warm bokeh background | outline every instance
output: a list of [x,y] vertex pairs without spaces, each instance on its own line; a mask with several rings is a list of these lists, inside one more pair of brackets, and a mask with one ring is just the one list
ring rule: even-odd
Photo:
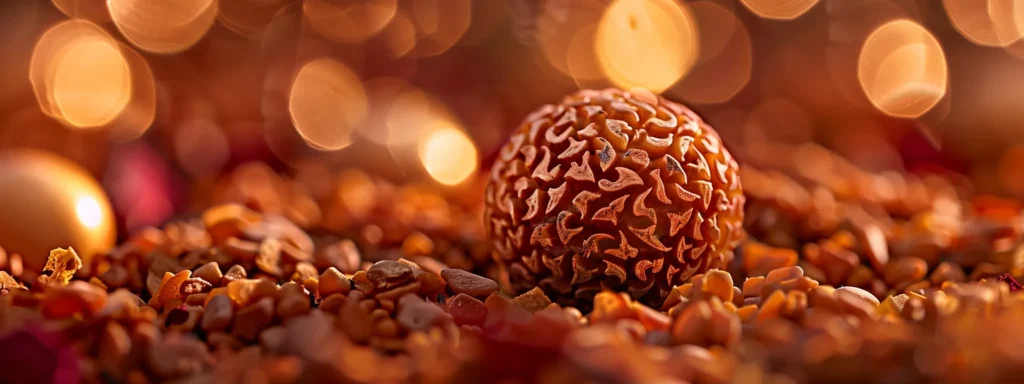
[[711,123],[741,160],[751,147],[768,140],[796,143],[816,141],[871,171],[948,169],[969,176],[979,191],[1024,198],[1024,108],[1019,107],[1024,85],[1024,0],[380,0],[368,1],[310,0],[9,0],[0,5],[0,148],[33,147],[53,151],[82,165],[102,183],[117,214],[121,234],[197,208],[219,174],[247,161],[264,161],[281,171],[315,175],[318,170],[356,166],[398,182],[431,180],[458,188],[475,188],[471,176],[486,166],[508,133],[530,110],[582,87],[643,86],[689,104]]

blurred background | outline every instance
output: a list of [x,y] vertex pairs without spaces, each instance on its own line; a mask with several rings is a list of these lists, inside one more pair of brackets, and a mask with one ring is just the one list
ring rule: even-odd
[[[12,210],[47,209],[24,203],[33,199],[68,208],[84,227],[96,227],[109,216],[119,236],[204,208],[218,192],[218,179],[244,164],[249,176],[282,172],[300,180],[316,198],[318,180],[348,167],[395,182],[424,182],[471,201],[477,199],[485,170],[510,131],[533,109],[581,88],[644,87],[691,106],[718,131],[741,162],[762,143],[819,143],[868,171],[925,172],[939,170],[964,174],[980,192],[1024,198],[1024,108],[1019,107],[1024,86],[1024,1],[1004,0],[173,0],[11,0],[0,3],[0,152],[14,153],[0,159],[0,199]],[[35,148],[61,156],[39,169],[30,165],[42,162],[13,148]],[[70,175],[94,179],[101,190],[69,182]]]

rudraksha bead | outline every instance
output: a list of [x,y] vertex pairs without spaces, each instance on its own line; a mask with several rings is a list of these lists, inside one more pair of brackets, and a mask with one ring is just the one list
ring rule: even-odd
[[612,89],[600,91],[584,90],[564,98],[560,104],[543,106],[526,117],[501,150],[492,169],[486,192],[485,224],[497,258],[507,268],[513,289],[521,293],[538,285],[560,304],[587,303],[603,288],[624,291],[647,304],[658,305],[674,285],[683,284],[690,276],[715,268],[725,268],[731,260],[736,243],[741,239],[744,201],[736,162],[723,145],[719,135],[690,109],[644,90],[626,91]]

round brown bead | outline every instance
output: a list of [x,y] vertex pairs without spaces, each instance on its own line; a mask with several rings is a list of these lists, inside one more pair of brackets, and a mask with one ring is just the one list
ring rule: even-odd
[[651,304],[661,303],[674,285],[684,283],[690,276],[715,268],[725,268],[732,259],[734,246],[741,239],[744,201],[736,163],[715,131],[688,108],[644,91],[627,92],[613,89],[601,91],[585,90],[566,97],[560,105],[546,105],[528,115],[501,150],[491,172],[486,191],[485,224],[497,257],[507,267],[514,290],[522,293],[538,285],[560,303],[589,302],[601,288],[618,289]]

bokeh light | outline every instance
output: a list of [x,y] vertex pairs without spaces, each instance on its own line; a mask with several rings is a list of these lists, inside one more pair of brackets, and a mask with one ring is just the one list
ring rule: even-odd
[[567,48],[567,62],[569,74],[581,88],[586,87],[590,81],[602,79],[603,74],[594,49],[597,33],[597,25],[593,24],[582,28],[574,34]]
[[365,91],[358,77],[345,64],[329,59],[318,59],[305,64],[299,71],[292,84],[289,95],[288,108],[292,122],[300,135],[313,147],[322,150],[336,150],[350,145],[353,129],[363,120],[367,110],[367,99]]
[[1011,44],[1021,39],[1024,35],[1022,28],[1024,25],[1024,2],[1017,0],[988,0],[987,11],[992,20],[996,38],[1000,41],[1004,41],[1009,40]]
[[535,29],[533,39],[547,63],[563,75],[579,80],[590,80],[604,77],[598,65],[594,47],[598,24],[604,9],[599,1],[578,1],[548,0],[537,2],[537,14],[534,21]]
[[598,27],[595,47],[600,66],[610,81],[623,88],[641,87],[656,92],[661,92],[669,87],[688,72],[695,62],[699,51],[696,24],[689,10],[672,0],[617,0],[605,10]]
[[882,25],[873,32],[864,43],[858,62],[858,78],[862,88],[873,105],[889,116],[911,118],[920,116],[936,105],[946,92],[948,79],[946,58],[940,45],[933,35],[917,23],[906,19],[901,19]]
[[750,80],[752,71],[753,55],[750,36],[748,30],[732,12],[721,5],[708,1],[697,1],[689,4],[690,10],[697,21],[700,53],[698,62],[688,75],[669,90],[670,95],[677,95],[687,101],[704,104],[721,103],[729,100],[743,89]]
[[305,18],[315,30],[331,40],[342,43],[358,43],[366,40],[383,30],[397,13],[397,0],[373,0],[357,2],[342,0],[305,0],[303,4],[303,13]]
[[431,124],[443,124],[452,125],[456,124],[455,117],[446,105],[432,95],[418,88],[408,86],[403,89],[391,102],[384,120],[387,127],[387,145],[392,148],[403,146],[413,143],[423,138],[425,133]]
[[145,51],[163,54],[169,54],[183,51],[193,46],[202,38],[215,22],[218,14],[218,1],[214,0],[108,0],[108,5],[113,22],[125,37],[134,45]]
[[828,22],[828,44],[825,48],[825,67],[842,101],[861,108],[873,108],[861,87],[857,77],[858,59],[865,40],[877,27],[887,22],[903,18],[912,18],[912,13],[891,0],[864,0],[855,2],[839,1],[829,1],[825,3]]
[[139,53],[122,43],[119,46],[130,70],[131,82],[131,98],[129,102],[115,119],[107,125],[110,130],[110,135],[115,141],[124,142],[138,139],[152,126],[156,116],[157,106],[157,99],[156,86],[153,73],[148,63]]
[[1024,21],[1024,4],[1016,0],[943,0],[943,5],[953,27],[970,41],[978,45],[997,47],[1006,47],[1021,38],[1021,26]]
[[416,46],[417,42],[416,35],[417,34],[416,27],[410,19],[403,13],[399,12],[393,18],[388,26],[381,34],[385,45],[392,58],[401,58],[411,53]]
[[66,49],[55,64],[52,93],[55,108],[68,124],[77,127],[97,127],[112,121],[125,107],[130,99],[131,81],[128,64],[117,44],[108,39],[98,38],[84,38],[74,42]]
[[428,57],[442,54],[456,44],[469,28],[472,13],[470,0],[415,0],[402,3],[408,6],[406,15],[415,27],[416,32],[415,56],[420,57]]
[[107,7],[107,0],[52,0],[55,7],[67,16],[74,18],[81,18],[100,23],[111,21],[110,14]]
[[811,9],[814,5],[818,3],[818,0],[741,0],[741,3],[745,6],[752,12],[760,17],[769,19],[786,20],[790,20],[799,17]]
[[290,0],[218,0],[217,20],[227,29],[246,37],[254,37],[265,28],[282,8],[293,2]]
[[[364,87],[367,93],[368,107],[368,115],[375,116],[386,116],[382,119],[368,119],[357,127],[356,132],[363,138],[378,145],[387,145],[390,129],[387,119],[395,101],[407,93],[423,92],[399,77],[388,76],[369,79],[364,82]],[[396,112],[394,116],[399,117],[404,115]]]
[[465,180],[476,171],[478,158],[477,151],[473,143],[465,133],[458,129],[443,125],[437,125],[425,138],[419,148],[419,154],[423,165],[431,177],[443,185],[456,185]]
[[117,42],[98,26],[85,20],[75,19],[56,24],[42,35],[36,45],[30,63],[29,77],[41,110],[48,115],[72,127],[89,128],[102,126],[114,120],[127,105],[131,97],[131,80],[130,67]]

